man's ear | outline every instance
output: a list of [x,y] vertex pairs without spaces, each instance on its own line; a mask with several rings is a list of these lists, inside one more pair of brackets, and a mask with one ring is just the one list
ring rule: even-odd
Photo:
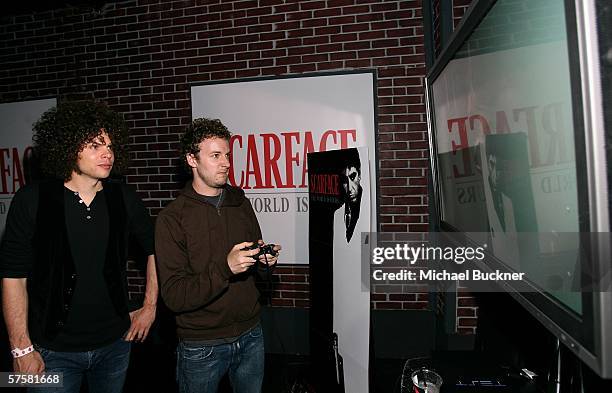
[[186,156],[186,160],[189,166],[193,168],[197,167],[197,159],[193,153],[187,153]]

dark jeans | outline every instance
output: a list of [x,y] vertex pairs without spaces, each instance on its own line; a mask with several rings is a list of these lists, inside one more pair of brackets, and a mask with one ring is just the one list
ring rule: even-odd
[[221,379],[228,371],[230,380],[234,393],[260,393],[263,380],[264,368],[264,345],[262,329],[259,325],[241,335],[238,340],[232,343],[207,346],[195,343],[180,342],[177,351],[177,376],[180,393],[216,393]]
[[90,393],[121,393],[122,391],[129,362],[131,344],[123,340],[122,338],[111,344],[94,350],[82,352],[59,352],[37,347],[45,363],[45,371],[63,373],[63,388],[29,388],[27,393],[47,393],[52,392],[79,393],[83,377],[86,376]]

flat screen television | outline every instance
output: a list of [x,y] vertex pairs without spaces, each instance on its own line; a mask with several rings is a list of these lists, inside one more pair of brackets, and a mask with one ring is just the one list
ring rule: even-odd
[[[612,378],[612,295],[608,284],[612,263],[610,244],[609,154],[612,142],[610,67],[612,63],[611,7],[608,1],[520,0],[475,0],[444,50],[428,74],[426,82],[432,173],[440,229],[465,234],[467,241],[488,245],[486,269],[526,272],[526,280],[518,284],[504,282],[500,286],[510,294],[602,378]],[[587,277],[595,280],[595,287],[584,285]]]

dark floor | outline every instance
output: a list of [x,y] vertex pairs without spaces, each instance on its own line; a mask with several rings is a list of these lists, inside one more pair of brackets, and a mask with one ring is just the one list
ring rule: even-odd
[[[156,392],[171,393],[178,392],[175,380],[175,361],[174,348],[150,344],[133,346],[131,363],[124,392],[129,393],[147,393]],[[317,376],[311,374],[308,356],[292,355],[266,354],[264,379],[262,393],[311,393],[315,392],[313,385],[321,381],[316,381]],[[377,359],[372,368],[373,388],[372,393],[399,393],[399,378],[402,370],[403,360],[383,360]],[[232,393],[227,377],[221,385],[219,393]]]
[[[153,392],[168,393],[179,392],[175,380],[175,362],[174,345],[148,342],[144,344],[133,344],[131,358],[125,386],[124,393],[149,393]],[[317,382],[312,380],[318,378],[310,373],[310,365],[308,356],[292,355],[266,354],[264,379],[262,393],[313,393],[317,391],[311,386]],[[398,360],[377,360],[371,370],[376,370],[372,376],[374,389],[371,393],[399,393],[399,376],[401,372],[403,362]],[[220,388],[219,393],[231,393],[229,382],[226,377]],[[0,371],[6,371],[11,368],[9,357],[3,357]],[[2,393],[18,392],[24,393],[26,389],[14,389],[2,388]],[[85,382],[80,392],[86,393],[88,390]]]
[[[151,345],[133,345],[131,364],[124,391],[126,393],[149,393],[154,392],[173,393],[178,391],[175,380],[175,357],[173,348]],[[315,393],[313,385],[321,381],[316,381],[317,376],[311,374],[308,356],[292,355],[266,354],[264,379],[262,393]],[[372,393],[399,393],[399,379],[403,365],[403,360],[395,359],[380,360],[376,359],[372,368],[373,388]],[[226,377],[220,388],[219,393],[231,393],[231,388]]]
[[[175,360],[174,349],[161,346],[149,345],[133,345],[132,357],[124,391],[126,393],[149,393],[154,392],[173,393],[178,391],[175,379]],[[293,355],[280,355],[266,354],[265,373],[262,391],[266,393],[305,393],[309,390],[299,390],[298,386],[305,386],[308,382],[308,357]],[[219,393],[232,393],[227,376],[222,382]]]

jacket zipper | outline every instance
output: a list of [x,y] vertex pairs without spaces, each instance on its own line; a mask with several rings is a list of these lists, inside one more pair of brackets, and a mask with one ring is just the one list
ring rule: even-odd
[[221,205],[224,195],[224,191],[222,188],[221,193],[219,198],[217,201],[216,206],[215,206],[219,217],[220,215],[221,217]]

